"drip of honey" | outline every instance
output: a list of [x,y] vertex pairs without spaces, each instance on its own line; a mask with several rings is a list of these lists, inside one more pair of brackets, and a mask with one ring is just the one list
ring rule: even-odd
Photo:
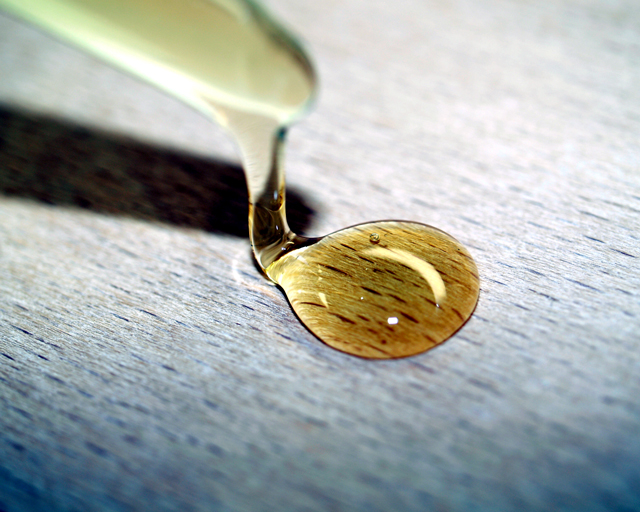
[[383,359],[410,356],[430,349],[452,336],[470,318],[479,297],[479,280],[475,263],[464,247],[446,233],[423,224],[400,221],[385,221],[354,226],[320,238],[305,238],[290,231],[286,219],[283,153],[287,127],[307,111],[315,95],[316,79],[310,60],[295,39],[258,5],[246,0],[23,0],[0,0],[1,6],[170,93],[209,116],[228,129],[240,147],[249,191],[249,233],[256,260],[267,276],[283,289],[299,319],[320,339],[336,349],[362,357]]
[[354,226],[324,237],[308,246],[289,252],[266,268],[267,275],[283,288],[295,312],[308,328],[328,345],[348,353],[369,358],[393,358],[414,355],[434,347],[454,334],[471,315],[477,302],[479,282],[475,265],[469,253],[454,239],[442,231],[422,224],[397,221],[385,221]]

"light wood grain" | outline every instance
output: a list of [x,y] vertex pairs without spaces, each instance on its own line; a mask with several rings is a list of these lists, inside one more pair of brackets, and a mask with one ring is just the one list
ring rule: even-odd
[[373,219],[398,218],[431,224],[457,237],[476,258],[482,282],[479,306],[470,322],[454,338],[426,354],[398,361],[365,361],[327,348],[300,325],[281,293],[256,271],[245,234],[244,188],[231,145],[220,130],[175,101],[7,17],[0,18],[0,338],[0,510],[367,510],[523,510],[628,511],[640,509],[640,242],[640,9],[635,1],[329,1],[274,0],[268,5],[304,35],[320,70],[321,94],[316,111],[292,130],[287,162],[300,220],[296,230],[312,236]]

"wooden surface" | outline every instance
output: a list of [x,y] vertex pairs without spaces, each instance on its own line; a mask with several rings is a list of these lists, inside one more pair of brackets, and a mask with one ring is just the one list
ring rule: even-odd
[[632,511],[640,509],[640,5],[635,0],[323,1],[271,0],[269,5],[307,39],[322,81],[318,109],[292,130],[287,163],[297,229],[313,236],[367,220],[397,218],[429,223],[450,233],[471,249],[483,281],[477,313],[457,336],[429,353],[403,360],[380,362],[357,359],[326,347],[300,325],[281,293],[263,279],[252,263],[246,232],[246,193],[232,145],[220,130],[181,104],[10,18],[0,20],[0,511],[98,510],[513,511],[519,510]]

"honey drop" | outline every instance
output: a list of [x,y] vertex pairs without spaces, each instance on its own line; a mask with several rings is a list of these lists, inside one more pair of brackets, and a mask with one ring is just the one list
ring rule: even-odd
[[[479,291],[479,279],[474,261],[462,245],[444,232],[423,224],[410,222],[386,221],[355,226],[329,235],[310,245],[288,253],[266,269],[267,275],[282,287],[298,317],[311,331],[328,345],[347,353],[367,358],[384,359],[410,356],[433,348],[453,335],[470,317],[476,305]],[[372,248],[370,231],[374,227],[380,240]]]

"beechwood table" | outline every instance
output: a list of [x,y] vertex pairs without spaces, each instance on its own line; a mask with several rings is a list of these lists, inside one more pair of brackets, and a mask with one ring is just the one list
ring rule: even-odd
[[262,277],[252,261],[247,234],[247,196],[235,149],[221,129],[177,101],[7,15],[0,15],[0,511],[91,511],[640,511],[640,4],[633,0],[396,0],[271,0],[267,4],[303,37],[317,65],[322,85],[316,110],[291,130],[287,156],[290,209],[296,231],[318,236],[363,221],[394,218],[425,222],[451,233],[470,249],[478,264],[483,287],[475,315],[455,337],[428,353],[395,361],[364,361],[329,349],[299,323],[281,292]]

